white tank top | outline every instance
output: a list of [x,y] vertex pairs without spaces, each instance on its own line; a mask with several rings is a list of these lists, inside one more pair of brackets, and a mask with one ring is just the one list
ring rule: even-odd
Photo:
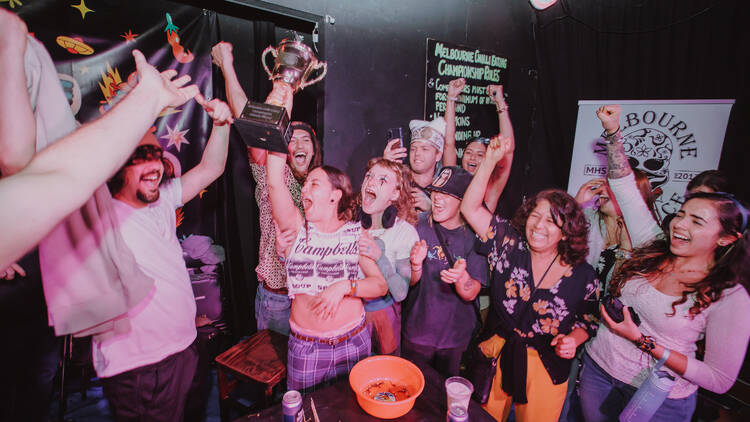
[[297,294],[317,295],[326,289],[330,285],[341,280],[356,280],[364,278],[359,263],[358,244],[362,229],[359,222],[347,222],[338,231],[331,233],[324,233],[316,229],[312,223],[306,223],[299,231],[296,239],[286,260],[287,285],[289,297],[293,298]]

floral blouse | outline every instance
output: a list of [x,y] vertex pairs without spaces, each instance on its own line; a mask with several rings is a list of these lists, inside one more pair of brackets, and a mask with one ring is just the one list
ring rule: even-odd
[[507,220],[494,215],[486,239],[479,247],[488,257],[490,273],[491,323],[488,322],[493,332],[509,341],[514,337],[518,341],[537,350],[554,383],[559,384],[567,379],[570,362],[559,358],[549,344],[554,336],[561,334],[569,334],[574,328],[583,327],[590,335],[594,335],[597,325],[593,316],[597,313],[599,285],[594,269],[587,263],[583,262],[574,266],[550,288],[535,291],[533,278],[531,274],[531,256],[524,236],[511,226]]

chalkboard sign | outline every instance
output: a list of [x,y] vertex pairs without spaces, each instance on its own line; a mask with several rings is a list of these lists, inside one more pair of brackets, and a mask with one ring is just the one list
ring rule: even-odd
[[489,137],[498,134],[498,120],[495,106],[486,93],[486,85],[505,85],[508,63],[507,59],[491,52],[427,38],[425,93],[425,120],[431,120],[445,114],[448,87],[451,80],[463,77],[467,81],[463,92],[456,105],[456,131],[455,135],[457,154],[460,159],[468,142],[478,137]]

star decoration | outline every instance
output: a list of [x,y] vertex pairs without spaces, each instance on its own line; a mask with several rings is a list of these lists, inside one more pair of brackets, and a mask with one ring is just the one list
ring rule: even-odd
[[78,69],[79,73],[83,75],[88,73],[89,69],[87,66],[83,65],[81,65]]
[[162,136],[159,138],[168,140],[167,148],[173,145],[175,146],[178,152],[179,152],[182,143],[189,144],[189,142],[184,135],[190,130],[188,129],[183,131],[177,130],[177,126],[171,128],[167,125],[168,134]]
[[96,12],[85,5],[85,0],[80,0],[80,3],[77,5],[71,5],[71,7],[78,9],[82,16],[82,19],[85,19],[85,15],[90,12]]
[[121,38],[122,37],[125,39],[126,43],[135,42],[135,38],[140,34],[133,34],[131,30],[129,28],[128,32],[121,34]]
[[15,8],[16,5],[21,6],[22,6],[22,2],[19,0],[0,0],[0,2],[9,2],[10,9],[11,8]]

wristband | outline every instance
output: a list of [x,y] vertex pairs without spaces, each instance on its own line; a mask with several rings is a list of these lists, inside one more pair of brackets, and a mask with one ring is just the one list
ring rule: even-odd
[[504,112],[509,108],[507,104],[502,104],[504,105],[496,105],[497,114],[498,113],[500,114]]
[[663,352],[662,356],[657,362],[654,368],[655,369],[657,369],[664,365],[667,361],[668,360],[671,353],[670,349],[665,348]]
[[354,297],[356,297],[357,281],[358,280],[350,280],[350,287],[349,296]]
[[458,101],[458,96],[453,96],[447,95],[447,99],[451,101]]
[[609,134],[605,128],[600,136],[602,137],[609,141],[612,138],[616,137],[617,134],[620,133],[620,128],[618,124],[618,127],[614,133]]
[[641,335],[641,337],[634,342],[637,347],[643,351],[648,352],[652,351],[656,345],[654,338],[650,336]]

